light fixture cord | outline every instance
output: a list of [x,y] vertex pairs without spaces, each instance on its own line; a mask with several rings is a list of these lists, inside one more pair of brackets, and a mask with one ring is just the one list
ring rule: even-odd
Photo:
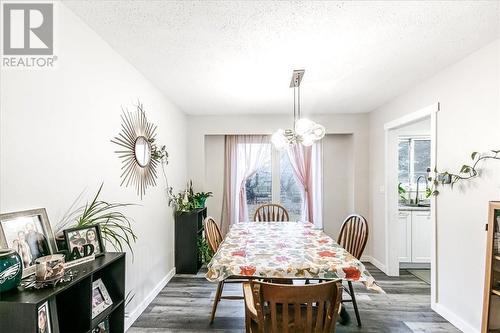
[[295,128],[295,124],[297,120],[296,117],[296,87],[294,86],[293,90],[294,94],[293,107],[294,116],[293,120],[293,124],[292,128],[294,129]]
[[300,86],[299,84],[297,88],[298,92],[297,104],[298,114],[298,118],[300,121],[301,117],[300,100]]

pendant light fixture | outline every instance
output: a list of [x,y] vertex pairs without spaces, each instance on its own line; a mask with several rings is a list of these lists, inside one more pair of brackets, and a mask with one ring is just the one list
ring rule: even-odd
[[279,129],[272,135],[271,140],[274,145],[277,149],[283,149],[290,145],[301,144],[305,146],[311,146],[317,141],[322,139],[325,134],[325,127],[301,116],[300,101],[300,84],[304,74],[305,70],[294,70],[292,76],[290,87],[294,89],[294,105],[293,109],[294,123],[293,129]]

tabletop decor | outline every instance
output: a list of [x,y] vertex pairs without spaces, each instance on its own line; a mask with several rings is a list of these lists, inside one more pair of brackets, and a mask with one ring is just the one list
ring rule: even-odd
[[35,273],[35,259],[58,252],[55,242],[54,237],[45,209],[44,208],[3,214],[0,214],[0,249],[12,248],[20,255],[23,269],[22,278]]
[[121,186],[135,186],[137,194],[141,199],[146,192],[147,187],[152,186],[156,186],[158,159],[163,154],[162,149],[158,149],[154,144],[156,136],[156,126],[148,121],[142,104],[139,102],[134,113],[124,109],[121,117],[122,121],[121,131],[111,142],[120,146],[120,150],[115,151],[118,155],[123,165],[121,176],[122,179]]
[[73,259],[77,259],[88,256],[93,255],[97,257],[104,255],[105,250],[102,239],[100,224],[93,224],[91,225],[67,229],[63,231],[70,256]]
[[56,254],[52,255],[36,258],[36,274],[35,274],[37,282],[49,282],[60,279],[64,276],[65,270],[65,262],[63,254]]
[[13,249],[0,249],[0,294],[7,291],[17,287],[20,284],[22,276],[22,265],[21,258],[17,252]]
[[346,280],[363,282],[368,289],[383,292],[362,263],[339,245],[321,230],[314,229],[310,223],[293,223],[279,222],[267,223],[243,222],[234,224],[208,266],[207,279],[213,282],[221,281],[231,276],[249,276],[265,278],[316,279],[328,280],[341,278]]

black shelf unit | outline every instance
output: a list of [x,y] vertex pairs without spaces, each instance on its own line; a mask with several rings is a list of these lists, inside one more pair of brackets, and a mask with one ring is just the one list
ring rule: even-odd
[[[93,261],[76,266],[71,269],[78,272],[71,282],[58,284],[56,287],[37,290],[33,289],[24,290],[20,287],[16,289],[0,294],[0,332],[32,333],[38,331],[38,307],[47,301],[49,305],[49,311],[52,333],[88,333],[108,316],[110,333],[124,333],[125,269],[125,253],[107,253]],[[92,300],[92,282],[101,278],[113,302],[112,306],[93,319],[91,314]]]
[[199,259],[198,247],[197,245],[198,237],[202,237],[203,231],[203,222],[207,215],[207,208],[202,208],[200,209],[196,209],[189,212],[177,212],[175,215],[175,261],[176,273],[181,274],[196,274],[201,266],[201,262]]

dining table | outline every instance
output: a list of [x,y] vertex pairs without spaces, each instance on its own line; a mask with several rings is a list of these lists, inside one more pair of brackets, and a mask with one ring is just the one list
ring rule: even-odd
[[207,266],[206,279],[212,282],[220,282],[228,278],[242,277],[252,279],[288,279],[333,280],[340,279],[348,281],[363,283],[367,289],[384,293],[362,262],[347,251],[329,236],[309,222],[240,222],[232,225],[220,246]]

